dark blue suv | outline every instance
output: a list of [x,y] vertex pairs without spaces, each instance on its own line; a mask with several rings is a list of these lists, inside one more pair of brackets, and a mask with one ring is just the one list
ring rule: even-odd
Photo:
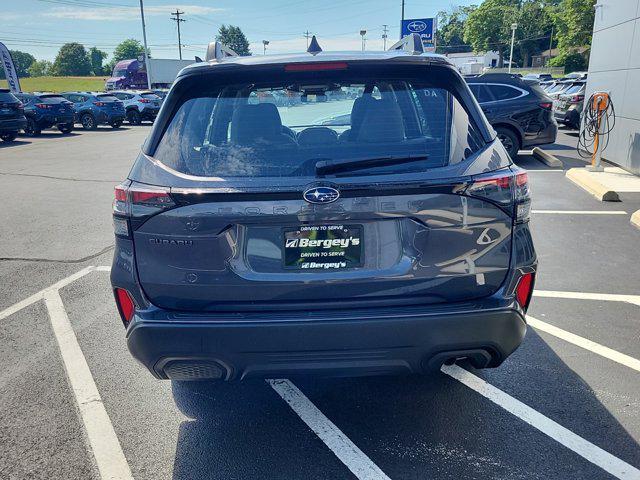
[[100,125],[109,125],[115,129],[119,128],[122,124],[125,118],[125,111],[123,103],[113,95],[109,93],[75,92],[64,92],[62,95],[72,103],[75,113],[76,123],[80,123],[85,130],[94,130]]
[[[116,188],[113,214],[116,239],[111,281],[131,353],[157,377],[178,380],[214,379],[225,380],[303,374],[337,375],[398,374],[434,371],[444,363],[465,359],[478,368],[498,366],[519,346],[526,332],[525,315],[533,288],[537,262],[529,227],[530,199],[526,172],[515,165],[480,110],[463,78],[444,56],[413,54],[409,51],[329,53],[244,57],[231,56],[189,66],[181,71],[127,179]],[[282,96],[301,99],[295,108],[277,105]],[[323,126],[326,117],[345,119]]]
[[27,122],[24,113],[24,107],[20,100],[13,95],[8,89],[0,89],[0,139],[5,142],[10,142],[15,140],[19,131],[25,128]]
[[39,94],[17,93],[13,94],[24,104],[24,113],[27,119],[27,123],[24,129],[25,133],[30,136],[35,136],[40,135],[41,131],[55,126],[61,133],[66,134],[70,133],[73,129],[74,123],[74,115],[72,104],[59,94]]

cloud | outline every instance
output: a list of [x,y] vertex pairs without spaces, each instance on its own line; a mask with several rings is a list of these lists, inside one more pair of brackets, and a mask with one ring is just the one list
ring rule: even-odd
[[[43,13],[44,16],[64,19],[83,20],[110,21],[138,20],[140,12],[138,7],[122,7],[56,7]],[[204,15],[221,12],[225,9],[193,5],[166,5],[164,6],[149,6],[144,9],[145,17],[150,16],[167,15],[176,8],[183,11],[187,14],[200,15]]]

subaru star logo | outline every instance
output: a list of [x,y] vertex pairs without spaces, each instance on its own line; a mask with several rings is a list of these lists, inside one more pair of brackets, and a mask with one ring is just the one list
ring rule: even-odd
[[410,32],[419,33],[425,30],[426,30],[427,26],[425,22],[419,21],[414,21],[408,24],[408,28]]
[[310,203],[319,204],[325,204],[333,202],[337,200],[340,196],[339,191],[334,188],[330,187],[314,187],[308,189],[304,191],[303,196],[304,200]]

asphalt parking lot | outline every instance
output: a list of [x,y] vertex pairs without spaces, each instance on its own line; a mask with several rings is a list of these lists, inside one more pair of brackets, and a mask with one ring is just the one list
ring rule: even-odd
[[[0,479],[89,479],[126,478],[144,479],[388,479],[640,479],[640,269],[638,263],[640,232],[629,223],[629,216],[640,207],[640,198],[625,195],[620,203],[600,203],[566,179],[562,170],[552,170],[523,153],[517,162],[530,171],[533,199],[532,230],[540,262],[528,333],[522,347],[498,369],[478,371],[452,366],[431,377],[334,379],[287,379],[229,384],[188,384],[157,381],[129,355],[110,289],[108,275],[112,246],[111,203],[114,185],[124,178],[150,127],[128,127],[121,130],[102,129],[63,137],[55,132],[0,147],[0,187],[3,194],[0,228],[0,357],[4,367],[0,371]],[[569,167],[582,164],[573,153],[576,137],[563,131],[551,149]]]

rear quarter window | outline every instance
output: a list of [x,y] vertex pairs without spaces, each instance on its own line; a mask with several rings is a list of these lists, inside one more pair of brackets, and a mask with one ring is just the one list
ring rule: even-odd
[[506,85],[487,85],[488,88],[495,100],[496,101],[504,101],[514,99],[523,96],[523,92],[520,90],[510,86]]
[[18,100],[14,95],[8,92],[0,92],[0,102],[5,103],[16,103]]

